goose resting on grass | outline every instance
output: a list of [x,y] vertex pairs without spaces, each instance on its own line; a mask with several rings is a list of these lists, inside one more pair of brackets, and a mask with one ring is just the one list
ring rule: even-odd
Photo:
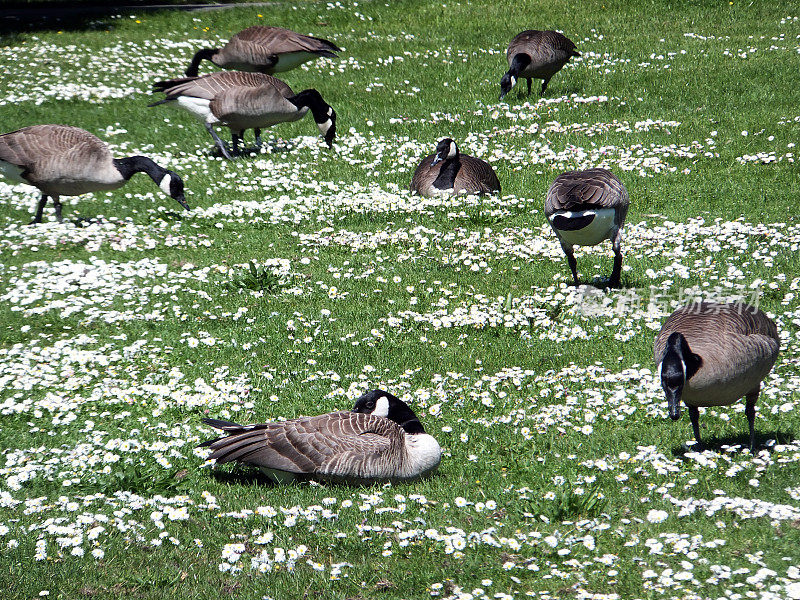
[[416,479],[434,471],[440,462],[441,449],[435,439],[426,433],[420,421],[408,405],[390,393],[380,390],[372,390],[360,396],[351,412],[343,411],[279,422],[251,425],[242,425],[214,419],[203,419],[203,423],[223,431],[226,436],[199,444],[213,451],[209,458],[220,464],[234,461],[258,467],[278,484],[299,479],[310,479],[359,483]]

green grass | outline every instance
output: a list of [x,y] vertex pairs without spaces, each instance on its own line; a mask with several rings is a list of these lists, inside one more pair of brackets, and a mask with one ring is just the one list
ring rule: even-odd
[[[86,218],[90,226],[25,226],[35,206],[35,189],[0,185],[0,583],[7,598],[143,598],[400,598],[494,596],[661,598],[714,598],[751,591],[788,597],[800,554],[798,307],[798,168],[795,159],[800,95],[795,83],[800,22],[800,4],[740,3],[461,3],[367,2],[329,9],[323,2],[194,13],[168,11],[92,21],[79,30],[19,32],[0,39],[0,120],[4,132],[38,123],[65,123],[85,128],[112,144],[116,156],[144,153],[183,176],[192,213],[185,213],[141,174],[115,193],[88,195],[63,208],[67,219]],[[199,420],[207,415],[250,423],[349,408],[355,395],[377,385],[406,397],[445,451],[438,475],[424,481],[396,486],[272,485],[246,468],[202,469],[192,447],[213,434]],[[340,61],[321,61],[283,75],[295,91],[315,86],[339,114],[336,151],[326,150],[311,119],[272,128],[266,152],[230,163],[211,158],[211,138],[190,115],[148,105],[152,81],[182,74],[195,48],[174,45],[189,38],[209,47],[254,23],[279,25],[330,39],[346,49]],[[706,411],[700,422],[711,453],[686,455],[681,446],[692,437],[688,417],[672,424],[654,372],[651,343],[664,314],[646,311],[651,285],[677,303],[684,289],[744,293],[760,279],[760,301],[784,334],[781,358],[763,387],[756,426],[764,453],[753,457],[737,446],[747,441],[743,404]],[[541,214],[545,192],[559,172],[604,161],[624,181],[632,200],[624,242],[623,291],[599,294],[607,307],[589,318],[579,314],[565,261]],[[445,136],[492,163],[503,186],[502,198],[412,204],[404,194],[416,163]],[[551,79],[545,101],[519,86],[497,104],[507,42],[525,28],[562,29],[584,55]],[[605,244],[577,255],[582,279],[601,283],[611,270],[611,253]],[[308,548],[289,573],[284,562],[267,574],[250,566],[261,550]],[[244,543],[240,574],[219,570],[224,546]],[[761,164],[736,158],[772,151],[776,162]],[[459,313],[466,317],[449,327],[433,318]],[[640,150],[652,163],[625,171]],[[188,518],[169,519],[167,507],[185,507]],[[47,559],[35,560],[38,539],[46,540]],[[63,540],[80,534],[81,557]],[[650,510],[666,511],[664,522],[649,522]],[[634,289],[645,304],[624,304]],[[224,212],[250,203],[253,213]],[[313,505],[339,514],[328,520]]]

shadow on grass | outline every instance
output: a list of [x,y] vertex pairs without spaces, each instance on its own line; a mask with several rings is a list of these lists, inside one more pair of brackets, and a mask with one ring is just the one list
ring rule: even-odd
[[112,3],[102,0],[80,0],[69,2],[63,2],[56,0],[11,0],[0,3],[0,44],[13,44],[18,38],[17,34],[25,32],[46,31],[104,30],[113,28],[115,18],[145,11],[166,10],[194,10],[217,7],[223,4],[236,4],[228,0],[126,0],[120,3]]
[[251,469],[238,467],[233,470],[227,471],[214,469],[209,471],[208,475],[212,477],[221,483],[238,486],[251,486],[272,488],[279,485],[259,470],[254,468]]
[[[672,447],[672,454],[678,458],[684,459],[689,452],[695,452],[709,450],[719,453],[725,453],[729,448],[736,447],[741,451],[749,447],[749,434],[745,431],[737,435],[719,436],[711,436],[704,438],[700,447],[695,444],[689,446],[685,444],[677,447]],[[755,453],[765,450],[771,453],[774,449],[774,445],[767,446],[766,441],[775,440],[777,445],[793,443],[797,438],[793,432],[783,431],[756,432],[756,438]]]

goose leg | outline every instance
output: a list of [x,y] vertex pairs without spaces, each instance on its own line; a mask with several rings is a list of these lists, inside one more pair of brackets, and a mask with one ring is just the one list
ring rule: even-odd
[[228,151],[223,141],[219,137],[213,129],[210,123],[206,123],[205,126],[207,130],[210,134],[223,155],[226,159],[231,160],[233,158]]
[[52,196],[54,205],[56,217],[59,223],[63,223],[62,210],[62,205],[59,196]]
[[568,246],[562,243],[562,249],[565,254],[574,279],[574,284],[578,286],[579,282],[577,271],[577,262],[574,256],[574,252],[572,246]]
[[531,93],[532,83],[532,78],[527,78],[527,83],[528,95],[529,97]]
[[543,82],[541,90],[541,95],[543,96],[548,85],[549,81],[549,79],[544,79]]
[[748,420],[750,439],[750,450],[753,454],[755,447],[755,433],[754,424],[756,411],[755,410],[756,401],[758,400],[760,385],[758,389],[746,396],[746,404],[745,413]]
[[260,149],[262,145],[261,133],[261,129],[260,128],[256,128],[254,129],[255,139],[255,147]]
[[609,287],[614,288],[621,288],[621,275],[622,261],[623,259],[621,251],[621,232],[618,230],[613,240],[612,244],[615,256],[614,257],[614,262],[611,277],[609,283]]
[[242,140],[244,131],[240,131],[238,132],[232,132],[232,152],[233,156],[239,156],[241,153],[239,146]]
[[699,408],[695,406],[688,406],[688,410],[692,426],[695,439],[698,448],[702,447],[702,444],[700,436],[699,423]]
[[42,194],[42,196],[39,201],[37,207],[36,213],[34,218],[29,224],[31,225],[41,223],[43,218],[43,211],[45,206],[47,202],[48,197],[46,194]]

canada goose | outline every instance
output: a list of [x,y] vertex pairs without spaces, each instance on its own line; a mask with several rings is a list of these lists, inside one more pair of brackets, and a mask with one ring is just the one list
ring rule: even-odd
[[751,453],[755,445],[755,405],[759,395],[760,383],[773,367],[779,350],[779,337],[775,323],[757,308],[739,303],[725,304],[702,302],[681,307],[668,317],[655,341],[654,356],[661,381],[668,403],[669,415],[672,420],[679,420],[681,399],[687,405],[696,442],[701,445],[698,407],[730,405],[742,397],[747,398],[745,411],[749,426]]
[[60,196],[74,196],[96,191],[116,189],[122,186],[137,172],[147,173],[164,193],[176,200],[185,209],[190,209],[184,198],[184,183],[177,174],[161,167],[148,158],[143,156],[114,159],[107,145],[94,135],[82,129],[69,126],[48,124],[26,127],[0,136],[0,174],[17,183],[26,183],[38,188],[42,193],[32,224],[41,222],[48,197],[52,198],[58,222],[63,222]]
[[410,186],[410,190],[423,196],[473,194],[487,194],[500,192],[501,188],[499,181],[491,165],[480,159],[460,153],[456,144],[451,138],[444,138],[437,144],[436,153],[425,157],[415,171]]
[[579,57],[575,44],[561,33],[554,31],[527,30],[518,34],[510,43],[507,52],[507,58],[509,65],[509,69],[501,80],[501,100],[516,84],[519,78],[527,78],[528,96],[531,92],[532,78],[543,79],[541,91],[543,95],[552,76],[560,70],[573,56]]
[[244,130],[254,128],[256,132],[257,144],[260,143],[260,129],[284,122],[299,120],[310,110],[328,146],[332,147],[336,129],[336,113],[323,99],[316,89],[307,89],[295,94],[287,84],[272,76],[260,73],[220,72],[201,76],[157,82],[153,90],[165,93],[166,99],[153,103],[150,107],[173,101],[203,121],[223,155],[230,160],[232,156],[211,126],[218,123],[231,129],[234,154],[239,154],[238,145]]
[[611,171],[601,168],[595,168],[582,171],[565,172],[557,177],[548,190],[545,202],[545,215],[559,240],[566,255],[576,286],[579,282],[573,249],[573,245],[593,246],[607,239],[611,240],[615,256],[613,269],[609,282],[609,287],[619,287],[622,263],[621,244],[623,227],[629,207],[629,198],[625,186]]
[[222,68],[251,72],[270,74],[291,70],[310,60],[322,57],[337,58],[336,52],[340,52],[341,48],[326,40],[300,34],[284,28],[264,26],[252,26],[234,35],[223,48],[206,49],[200,50],[196,53],[185,73],[187,77],[197,77],[200,62],[205,59]]
[[406,480],[420,477],[434,470],[440,462],[441,448],[433,437],[425,433],[423,426],[409,406],[391,394],[381,390],[371,390],[362,395],[356,402],[352,412],[343,411],[279,422],[243,426],[214,419],[203,419],[203,423],[226,432],[226,436],[199,444],[214,450],[209,457],[219,464],[235,461],[256,466],[278,483],[298,479],[341,480],[355,483],[379,480]]

